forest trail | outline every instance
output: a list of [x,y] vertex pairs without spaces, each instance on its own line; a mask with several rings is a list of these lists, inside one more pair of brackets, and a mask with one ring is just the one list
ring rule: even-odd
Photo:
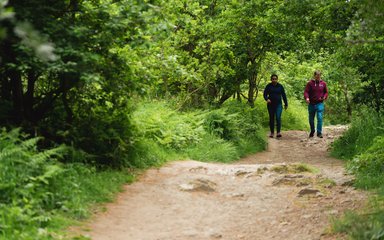
[[[281,139],[269,139],[269,146],[266,151],[246,157],[232,164],[206,163],[194,161],[181,161],[171,162],[160,168],[146,171],[135,183],[125,186],[124,192],[120,194],[114,203],[107,204],[105,212],[97,214],[80,230],[81,234],[95,240],[165,240],[216,239],[235,240],[239,239],[256,240],[282,239],[289,240],[341,239],[329,233],[330,219],[340,215],[347,210],[358,209],[363,205],[367,197],[365,193],[351,188],[351,176],[345,174],[342,162],[328,156],[329,143],[343,131],[343,127],[329,127],[324,129],[324,138],[308,138],[305,131],[285,131]],[[304,163],[317,168],[318,172],[301,172],[305,165],[297,163]]]

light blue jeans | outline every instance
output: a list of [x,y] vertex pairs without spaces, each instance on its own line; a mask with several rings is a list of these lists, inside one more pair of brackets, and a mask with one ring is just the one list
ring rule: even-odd
[[309,121],[311,132],[315,132],[315,122],[314,124],[315,114],[317,118],[317,126],[316,131],[317,129],[317,134],[321,134],[322,132],[323,117],[324,107],[324,103],[319,103],[315,104],[310,104],[308,105]]

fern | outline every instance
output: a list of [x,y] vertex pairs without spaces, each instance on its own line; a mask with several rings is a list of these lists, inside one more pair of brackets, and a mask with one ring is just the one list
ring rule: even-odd
[[24,151],[21,147],[15,146],[9,146],[1,150],[0,155],[0,161],[3,162],[13,161],[14,162],[22,162],[20,161],[25,155],[25,149]]
[[37,137],[34,138],[32,138],[24,140],[20,142],[19,147],[21,147],[23,149],[27,150],[31,150],[36,151],[37,149],[37,144],[39,140],[40,142],[41,138]]
[[[37,144],[40,138],[32,138],[26,139],[18,128],[9,132],[2,131],[0,134],[0,145],[1,147],[0,156],[0,227],[0,235],[5,236],[16,236],[21,239],[27,239],[26,237],[18,234],[23,232],[23,229],[27,226],[37,224],[41,224],[50,220],[49,213],[44,210],[48,201],[53,195],[50,190],[50,182],[59,177],[63,172],[61,165],[55,160],[66,152],[66,147],[62,146],[40,152],[38,150]],[[1,211],[3,209],[8,209],[5,211]]]
[[201,140],[204,130],[202,126],[203,122],[199,113],[194,113],[178,112],[168,107],[163,103],[155,102],[157,103],[148,103],[143,106],[139,106],[135,113],[133,115],[133,121],[138,130],[138,137],[150,139],[167,148],[180,149]]
[[63,145],[62,146],[51,149],[46,150],[42,152],[40,152],[31,156],[30,160],[30,164],[32,165],[39,164],[37,165],[42,164],[48,161],[52,158],[60,158],[64,155],[62,154],[67,151],[67,147]]
[[63,170],[60,166],[56,165],[49,165],[45,167],[43,174],[37,177],[36,179],[40,181],[45,184],[49,184],[49,180],[55,177],[60,174]]

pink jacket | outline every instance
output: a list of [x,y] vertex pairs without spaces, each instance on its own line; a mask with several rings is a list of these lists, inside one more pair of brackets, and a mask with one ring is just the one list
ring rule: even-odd
[[304,91],[304,97],[305,99],[309,98],[311,104],[314,104],[322,102],[328,97],[328,90],[326,84],[327,83],[322,80],[318,81],[316,81],[313,79],[309,81],[308,82]]

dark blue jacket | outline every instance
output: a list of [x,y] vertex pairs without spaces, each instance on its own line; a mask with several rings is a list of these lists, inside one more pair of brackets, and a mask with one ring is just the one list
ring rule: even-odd
[[282,98],[286,107],[287,105],[288,107],[288,103],[284,88],[281,84],[277,83],[275,86],[271,83],[270,83],[265,87],[263,95],[265,100],[267,101],[269,99],[271,100],[271,104],[276,106],[282,104]]

